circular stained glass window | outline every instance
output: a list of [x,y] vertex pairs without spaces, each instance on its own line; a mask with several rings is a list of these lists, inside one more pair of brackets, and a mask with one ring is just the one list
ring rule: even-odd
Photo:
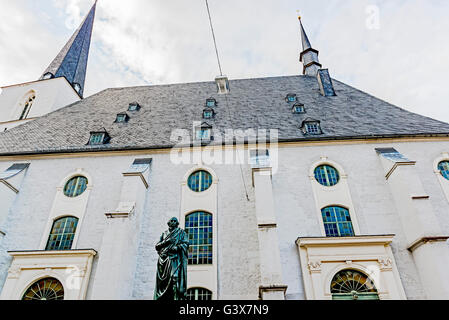
[[340,178],[339,175],[338,171],[333,167],[328,165],[324,165],[317,167],[315,170],[315,177],[316,179],[321,185],[329,187],[334,186],[338,183]]
[[441,161],[438,166],[438,170],[440,170],[440,172],[445,179],[449,180],[449,161]]
[[21,300],[64,300],[64,289],[61,283],[57,279],[51,278],[46,278],[36,282],[31,286],[28,289],[23,296]]
[[212,176],[209,172],[201,170],[194,173],[189,177],[188,181],[188,185],[191,190],[195,192],[201,192],[205,191],[209,189],[212,183]]
[[72,198],[76,197],[82,194],[86,190],[88,181],[86,177],[80,176],[76,176],[68,181],[65,186],[64,189],[64,195],[65,195]]

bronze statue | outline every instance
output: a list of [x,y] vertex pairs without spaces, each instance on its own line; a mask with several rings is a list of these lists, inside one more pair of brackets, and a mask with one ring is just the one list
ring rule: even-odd
[[159,255],[157,266],[157,275],[155,292],[154,296],[154,300],[186,300],[187,288],[187,274],[188,254],[189,242],[187,233],[182,229],[179,228],[179,222],[177,218],[171,218],[168,223],[169,229],[163,233],[158,244],[156,245],[156,249]]

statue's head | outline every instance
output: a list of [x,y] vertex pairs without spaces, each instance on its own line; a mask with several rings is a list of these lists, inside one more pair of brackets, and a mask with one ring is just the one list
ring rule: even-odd
[[175,217],[171,218],[168,222],[168,225],[170,229],[173,229],[178,227],[179,226],[179,222],[177,218]]

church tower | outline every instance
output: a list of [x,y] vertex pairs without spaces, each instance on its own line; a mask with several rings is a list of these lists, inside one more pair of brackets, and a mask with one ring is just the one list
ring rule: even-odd
[[0,133],[59,109],[63,107],[83,99],[88,59],[97,1],[96,0],[88,14],[79,27],[67,43],[37,81],[33,81],[4,87],[0,88]]

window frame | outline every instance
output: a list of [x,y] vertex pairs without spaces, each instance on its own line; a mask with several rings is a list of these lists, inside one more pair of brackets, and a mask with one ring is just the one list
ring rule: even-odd
[[[48,237],[47,243],[45,246],[45,251],[69,251],[73,249],[74,244],[77,234],[78,227],[81,220],[77,217],[68,215],[69,216],[62,216],[57,218],[53,220]],[[64,237],[68,235],[71,235],[70,243],[70,247],[69,249],[65,248],[61,248],[61,244],[59,247],[55,248],[52,246],[50,246],[51,242],[56,240],[51,240],[52,236]],[[62,220],[67,220],[64,223],[63,232],[59,233],[55,232],[56,233],[52,232],[54,231],[56,227],[55,224]],[[65,232],[67,223],[70,223],[69,219],[74,219],[75,221],[75,225],[73,231],[74,232]]]
[[[185,215],[184,224],[185,230],[189,238],[188,266],[211,266],[215,264],[214,257],[214,240],[215,236],[214,219],[214,215],[211,213],[206,211],[198,210]],[[198,215],[198,221],[194,221],[194,225],[197,222],[197,226],[192,227],[188,226],[189,218],[194,215]],[[192,229],[196,230],[196,237],[195,241],[199,242],[196,244],[192,244],[191,241],[189,231]],[[206,220],[210,221],[210,225],[203,224]],[[195,257],[191,258],[191,250],[194,251],[194,256]],[[211,234],[211,237],[200,236],[206,234]],[[206,251],[202,251],[204,247],[208,247]],[[191,260],[196,260],[196,263],[191,263]],[[209,229],[212,231],[205,231],[204,233],[204,229]],[[201,254],[207,255],[201,258]],[[200,243],[207,240],[207,243]],[[203,221],[200,217],[204,217]],[[202,229],[203,233],[201,231]]]
[[[356,236],[353,220],[351,213],[349,209],[343,206],[339,205],[331,205],[325,207],[321,209],[321,217],[324,228],[326,238],[333,238],[352,237]],[[335,221],[326,222],[324,217],[326,209],[334,209],[333,211]],[[337,214],[338,213],[335,209],[339,209],[343,210],[347,213],[346,218],[350,219],[349,221],[345,221],[339,222]],[[340,224],[349,224],[352,232],[351,234],[344,234],[340,228]],[[335,229],[339,235],[329,235],[327,226],[335,224]]]

